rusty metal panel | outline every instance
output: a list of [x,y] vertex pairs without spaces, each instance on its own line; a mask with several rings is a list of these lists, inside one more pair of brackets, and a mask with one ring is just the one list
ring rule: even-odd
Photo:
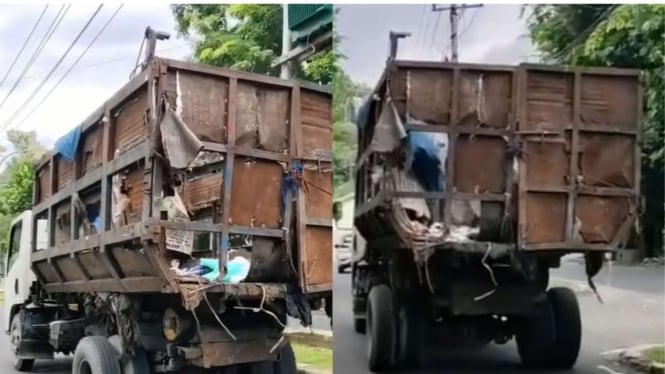
[[307,255],[305,267],[306,271],[305,275],[308,287],[314,287],[318,285],[323,285],[330,284],[332,280],[332,268],[333,268],[331,251],[332,245],[332,230],[328,227],[319,227],[309,226],[306,230],[305,239],[307,246]]
[[321,163],[320,165],[309,163],[305,166],[303,177],[305,182],[306,196],[306,211],[307,217],[332,219],[332,192],[333,188],[331,175],[332,167],[331,163]]
[[53,260],[53,262],[61,271],[66,281],[75,281],[79,280],[81,281],[86,280],[85,276],[77,264],[75,259],[67,256],[63,256]]
[[288,136],[289,130],[288,119],[290,96],[288,89],[262,86],[252,82],[239,81],[237,90],[236,119],[236,137],[235,144],[241,147],[261,149],[282,154],[288,150],[289,140]]
[[234,225],[274,228],[280,227],[281,214],[280,209],[280,193],[283,167],[278,163],[239,158],[234,161],[231,195],[232,199],[230,214],[230,219]]
[[143,184],[144,180],[143,169],[141,166],[143,163],[141,163],[124,171],[125,180],[124,185],[127,190],[126,193],[128,195],[130,202],[126,212],[127,223],[132,224],[140,221],[142,216],[144,192]]
[[152,265],[145,255],[139,250],[135,248],[130,248],[122,246],[114,246],[109,249],[111,261],[116,261],[124,276],[130,278],[134,277],[155,276],[159,275],[156,269]]
[[303,91],[301,95],[301,110],[302,132],[304,151],[306,156],[315,157],[324,154],[329,154],[332,149],[332,103],[329,97],[319,93],[313,92]]
[[63,159],[59,156],[55,156],[55,165],[56,183],[57,191],[59,191],[74,180],[74,164]]
[[108,269],[104,265],[100,257],[104,255],[97,252],[88,251],[77,254],[83,266],[86,270],[92,279],[107,279],[112,277],[112,276]]
[[44,166],[39,169],[37,173],[36,184],[37,192],[36,196],[37,198],[35,203],[37,204],[42,202],[51,196],[50,179],[50,170],[48,161]]
[[99,167],[101,167],[103,158],[102,154],[103,130],[101,124],[96,124],[90,128],[81,135],[81,145],[79,150],[80,154],[79,159],[83,167],[81,169],[82,175]]
[[38,271],[43,276],[47,283],[59,283],[60,281],[52,265],[46,261],[41,261],[33,263],[33,265]]
[[457,115],[459,119],[457,125],[481,125],[495,128],[508,128],[512,122],[513,112],[511,106],[512,96],[514,88],[512,85],[513,73],[508,71],[461,70],[458,91],[459,98]]
[[183,188],[183,201],[189,212],[196,212],[211,207],[221,199],[222,192],[223,174],[221,173],[215,173],[209,175],[185,181]]
[[114,124],[111,130],[112,136],[112,144],[111,148],[114,155],[123,153],[142,142],[146,137],[146,113],[148,108],[147,87],[143,87],[131,95],[110,113],[114,118],[112,122]]
[[520,119],[520,131],[539,131],[548,130],[552,131],[561,130],[566,127],[571,125],[572,121],[573,91],[573,75],[569,73],[535,71],[526,75],[526,92],[520,93],[524,97],[526,108],[525,117]]
[[[609,74],[603,71],[569,69],[565,71],[546,71],[526,67],[521,75],[523,90],[521,108],[520,132],[529,134],[523,136],[523,156],[520,161],[521,184],[520,205],[525,207],[520,212],[520,240],[526,249],[556,249],[579,250],[592,249],[613,250],[630,235],[630,228],[635,222],[640,170],[638,141],[640,122],[639,100],[641,87],[639,74]],[[545,130],[554,130],[546,135]]]
[[[503,193],[506,185],[506,174],[505,172],[507,155],[505,151],[506,147],[505,141],[501,137],[481,136],[459,136],[456,143],[455,155],[454,159],[455,163],[454,167],[456,171],[455,176],[454,185],[457,191],[467,193]],[[478,165],[482,165],[483,172],[478,173]]]
[[170,69],[167,77],[165,91],[172,107],[181,110],[183,120],[194,133],[203,141],[226,143],[227,137],[227,117],[229,82],[228,78],[200,74],[182,69]]

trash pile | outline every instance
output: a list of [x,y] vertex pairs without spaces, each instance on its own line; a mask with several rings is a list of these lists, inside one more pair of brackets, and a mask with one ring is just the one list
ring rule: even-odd
[[[214,282],[219,281],[220,272],[219,265],[219,260],[216,258],[203,258],[190,260],[182,264],[176,259],[172,260],[171,265],[171,269],[177,276],[184,277],[202,278],[209,282]],[[228,283],[232,284],[239,283],[247,277],[250,269],[250,261],[243,257],[238,256],[226,262],[225,276],[221,279],[221,283]]]

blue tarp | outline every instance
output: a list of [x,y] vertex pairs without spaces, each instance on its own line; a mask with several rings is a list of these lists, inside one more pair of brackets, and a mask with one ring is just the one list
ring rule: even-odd
[[430,192],[442,192],[444,187],[443,181],[444,177],[441,166],[440,151],[439,147],[433,138],[426,133],[420,132],[410,132],[408,137],[410,168],[413,174],[424,189]]
[[297,193],[302,178],[303,168],[299,161],[295,161],[292,166],[291,170],[285,171],[282,178],[280,194],[280,201],[282,212],[283,215],[286,204],[287,200],[288,200]]
[[81,132],[81,126],[77,126],[65,135],[56,141],[55,146],[55,153],[61,155],[62,159],[63,159],[69,162],[73,162],[75,158],[77,148],[80,140]]

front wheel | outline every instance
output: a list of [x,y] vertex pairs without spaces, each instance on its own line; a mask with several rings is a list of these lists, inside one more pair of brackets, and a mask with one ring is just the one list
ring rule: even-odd
[[73,363],[73,374],[116,374],[121,373],[118,355],[114,347],[105,337],[97,336],[89,336],[80,340],[75,351]]
[[27,372],[31,371],[35,361],[34,359],[25,359],[19,358],[19,350],[22,339],[22,321],[23,311],[21,310],[14,316],[11,323],[10,332],[10,337],[11,341],[12,349],[14,356],[13,365],[14,369],[20,372]]

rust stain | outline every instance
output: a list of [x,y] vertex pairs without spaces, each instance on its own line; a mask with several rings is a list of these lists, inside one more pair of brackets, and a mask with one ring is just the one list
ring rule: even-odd
[[232,201],[230,215],[233,225],[251,226],[253,222],[256,227],[264,226],[270,228],[278,228],[281,216],[280,207],[280,192],[283,167],[275,162],[246,159],[240,158],[235,159],[233,170],[232,189],[231,193]]
[[[472,138],[468,136],[459,136],[456,144],[455,165],[455,176],[454,185],[457,191],[467,193],[503,193],[505,189],[505,164],[506,160],[505,147],[505,142],[502,138],[496,137],[478,136]],[[478,172],[479,165],[482,165],[482,172]]]

